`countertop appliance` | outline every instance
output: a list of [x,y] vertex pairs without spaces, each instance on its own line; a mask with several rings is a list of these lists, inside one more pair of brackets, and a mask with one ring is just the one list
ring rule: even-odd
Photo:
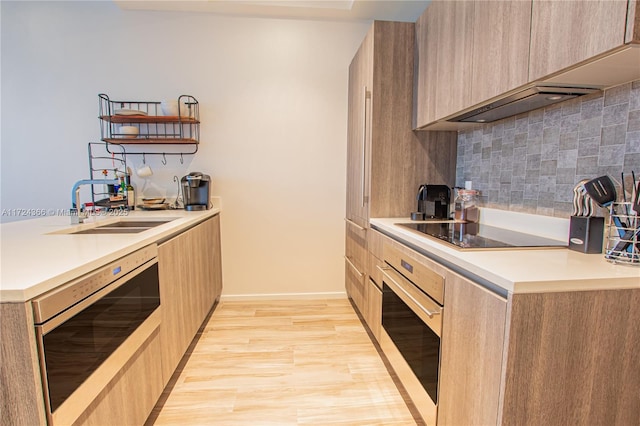
[[108,265],[36,298],[32,302],[46,409],[49,425],[53,422],[54,412],[64,406],[71,407],[84,397],[76,391],[80,386],[98,376],[97,372],[100,368],[120,346],[128,344],[127,340],[152,314],[160,305],[157,251],[157,246],[153,244],[113,262]]
[[554,247],[563,248],[568,246],[567,242],[538,236],[478,223],[465,223],[449,221],[445,222],[415,223],[397,223],[396,225],[404,227],[423,235],[437,239],[461,249],[495,249],[518,248],[550,248]]
[[199,172],[192,172],[187,175],[182,177],[181,181],[182,191],[184,199],[184,209],[190,211],[206,210],[211,207],[210,198],[210,191],[211,181],[210,176]]
[[429,220],[434,219],[439,220],[448,219],[450,214],[449,209],[451,198],[451,192],[449,187],[445,185],[421,184],[417,193],[418,208],[417,212],[412,213],[412,220]]
[[435,424],[437,413],[442,321],[442,315],[444,308],[444,277],[425,264],[386,243],[383,249],[385,266],[380,268],[383,274],[382,327],[380,343],[384,353],[427,424]]

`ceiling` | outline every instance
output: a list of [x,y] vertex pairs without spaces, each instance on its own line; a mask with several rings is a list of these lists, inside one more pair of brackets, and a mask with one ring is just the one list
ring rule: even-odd
[[121,9],[132,10],[179,11],[202,12],[225,15],[250,17],[296,19],[357,21],[386,20],[410,22],[415,22],[431,0],[282,0],[278,1],[266,0],[121,0],[113,0]]

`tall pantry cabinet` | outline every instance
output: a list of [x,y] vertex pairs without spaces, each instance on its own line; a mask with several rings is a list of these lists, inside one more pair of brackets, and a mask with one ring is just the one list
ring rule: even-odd
[[412,132],[415,34],[413,23],[375,21],[360,46],[349,67],[346,226],[345,261],[345,286],[349,296],[362,314],[376,311],[367,305],[370,294],[378,294],[373,286],[382,285],[371,278],[374,273],[368,265],[368,251],[367,234],[370,217],[402,217],[407,219],[417,207],[416,193],[419,185],[425,183],[453,185],[455,178],[456,132]]

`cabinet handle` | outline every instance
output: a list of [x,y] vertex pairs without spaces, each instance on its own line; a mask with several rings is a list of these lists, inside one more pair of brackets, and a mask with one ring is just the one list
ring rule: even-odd
[[344,256],[345,259],[350,266],[354,269],[361,279],[364,277],[364,273],[360,272],[358,269],[351,261],[347,256]]
[[409,293],[403,288],[403,286],[396,281],[394,279],[388,272],[394,272],[393,268],[387,267],[382,267],[376,264],[376,266],[383,274],[386,277],[393,283],[395,288],[399,290],[407,297],[419,307],[429,318],[433,318],[436,315],[440,315],[442,311],[431,311],[426,308],[417,300]]
[[345,218],[345,221],[349,224],[355,227],[360,231],[364,231],[367,229],[359,225],[355,222],[347,218]]
[[364,86],[363,91],[363,128],[362,135],[363,133],[362,142],[362,170],[361,181],[362,203],[362,207],[365,207],[366,187],[366,156],[367,134],[367,100],[369,96],[367,89],[367,86]]

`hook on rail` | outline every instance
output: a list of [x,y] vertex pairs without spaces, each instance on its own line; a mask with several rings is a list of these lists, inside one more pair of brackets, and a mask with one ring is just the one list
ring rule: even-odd
[[162,156],[163,156],[162,160],[162,164],[165,165],[167,165],[167,161],[165,153],[163,153]]

